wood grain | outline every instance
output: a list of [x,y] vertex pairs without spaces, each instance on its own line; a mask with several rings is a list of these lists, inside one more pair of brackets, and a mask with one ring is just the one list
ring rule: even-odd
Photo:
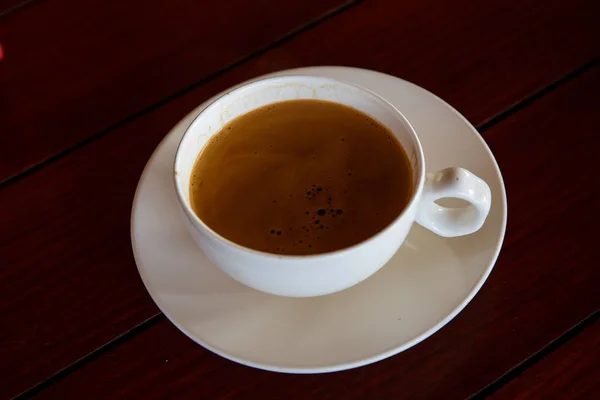
[[5,51],[5,59],[0,65],[0,119],[2,123],[0,139],[0,181],[142,110],[264,47],[280,37],[348,2],[348,0],[309,0],[281,7],[276,0],[230,0],[120,1],[99,1],[52,0],[42,1],[12,13],[0,20],[0,39]]
[[[131,254],[129,239],[129,214],[136,183],[146,161],[164,134],[184,115],[213,94],[245,79],[286,67],[320,63],[349,64],[382,70],[417,82],[450,101],[478,125],[529,94],[554,81],[596,55],[598,26],[584,10],[594,11],[595,2],[576,0],[563,5],[557,1],[545,2],[541,10],[534,9],[535,2],[461,2],[455,6],[434,6],[429,2],[406,2],[403,14],[394,12],[395,1],[364,2],[312,29],[116,130],[0,191],[0,208],[11,212],[0,213],[0,259],[4,261],[0,274],[0,291],[4,294],[0,309],[1,321],[10,321],[11,330],[0,330],[0,373],[5,379],[0,388],[0,396],[16,394],[71,363],[157,313],[156,309],[139,280]],[[510,161],[510,154],[505,153],[503,168],[518,167],[523,160]],[[524,342],[518,356],[538,344]],[[544,334],[557,336],[563,327],[558,325]],[[525,263],[510,273],[530,272]],[[518,292],[524,301],[533,301],[525,293]],[[497,315],[490,315],[486,321],[491,326]],[[509,153],[510,146],[504,144],[500,147]],[[574,312],[566,321],[579,317]],[[392,381],[384,384],[392,391]],[[517,249],[511,257],[519,259]]]
[[[220,14],[215,2],[197,2],[193,1],[159,2],[143,7],[136,2],[99,2],[101,6],[69,0],[52,0],[23,10],[10,16],[0,26],[0,40],[5,42],[7,58],[0,66],[0,118],[8,135],[0,136],[0,181],[15,173],[76,143],[149,106],[247,54],[310,17],[314,17],[340,2],[335,0],[303,2],[302,7],[272,7],[273,0],[248,3],[236,0],[224,11],[231,13],[229,23],[213,17]],[[477,2],[473,0],[461,0],[457,2],[372,0],[360,5],[327,28],[312,30],[300,47],[285,46],[271,56],[268,65],[260,65],[259,69],[272,69],[314,64],[342,64],[375,69],[410,78],[431,89],[444,88],[438,94],[452,102],[461,110],[470,111],[464,105],[477,100],[476,94],[514,80],[516,91],[493,97],[477,113],[466,116],[476,119],[486,118],[515,101],[515,97],[534,91],[541,85],[583,63],[600,52],[599,28],[594,19],[600,10],[600,5],[593,0],[553,1],[543,2],[539,0]],[[310,54],[303,47],[312,46]]]
[[600,186],[589,184],[590,174],[596,163],[596,149],[593,145],[600,124],[594,112],[600,99],[600,67],[553,92],[486,132],[484,136],[501,166],[508,193],[510,218],[504,247],[499,260],[489,280],[471,304],[445,328],[414,348],[382,362],[347,372],[308,376],[279,374],[250,369],[225,360],[196,345],[165,320],[74,373],[42,393],[41,398],[60,398],[68,394],[80,397],[127,398],[138,396],[145,398],[189,397],[242,399],[254,394],[269,394],[271,398],[338,398],[351,399],[378,398],[431,398],[462,399],[478,391],[600,307],[597,289],[600,273],[596,265],[600,252],[594,236],[585,233],[599,222],[594,216]]
[[596,399],[600,397],[600,321],[596,321],[593,325],[587,328],[582,332],[511,382],[489,397],[491,400],[516,399],[558,399],[562,400],[577,399]]

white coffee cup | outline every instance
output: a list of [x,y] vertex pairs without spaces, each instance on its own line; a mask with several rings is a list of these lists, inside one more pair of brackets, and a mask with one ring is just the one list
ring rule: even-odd
[[[452,167],[426,175],[423,152],[417,134],[402,113],[385,100],[368,90],[352,84],[326,78],[307,76],[287,76],[264,79],[252,82],[230,91],[213,102],[199,114],[186,131],[177,150],[174,168],[175,186],[184,221],[192,237],[212,262],[230,276],[245,285],[271,294],[296,297],[306,297],[330,294],[355,285],[378,271],[397,251],[405,239],[414,221],[437,234],[446,237],[467,235],[481,228],[489,212],[491,204],[491,193],[487,183],[463,168]],[[265,253],[241,246],[219,235],[206,225],[192,210],[189,192],[191,171],[198,156],[211,137],[217,133],[231,120],[250,111],[268,104],[295,99],[313,99],[326,100],[350,106],[367,114],[389,128],[396,136],[410,157],[414,176],[413,196],[408,205],[391,224],[367,240],[347,248],[327,253],[298,256]],[[446,208],[434,203],[441,198],[459,198],[471,204],[462,208]]]

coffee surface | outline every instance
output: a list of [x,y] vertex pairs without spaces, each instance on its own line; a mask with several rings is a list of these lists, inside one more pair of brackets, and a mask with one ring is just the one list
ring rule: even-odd
[[406,153],[390,130],[365,114],[347,106],[319,100],[293,100],[268,105],[234,119],[212,138],[202,151],[194,164],[190,186],[190,198],[193,210],[203,222],[220,235],[242,246],[265,252],[289,255],[301,255],[321,253],[342,249],[364,241],[389,225],[405,208],[412,194],[412,170]]

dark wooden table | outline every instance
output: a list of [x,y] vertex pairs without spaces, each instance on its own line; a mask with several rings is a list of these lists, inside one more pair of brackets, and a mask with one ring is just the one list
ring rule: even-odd
[[[0,0],[0,134],[0,398],[36,396],[55,399],[214,398],[363,399],[495,397],[499,398],[600,398],[600,244],[598,240],[600,97],[600,5],[597,0],[363,0],[307,0],[292,2],[273,0],[103,0]],[[489,280],[468,307],[437,334],[405,352],[373,365],[340,373],[304,376],[269,373],[234,364],[205,350],[180,333],[156,308],[138,276],[129,243],[129,214],[136,183],[149,156],[170,127],[202,101],[236,83],[271,71],[308,65],[347,65],[377,70],[407,79],[439,95],[463,113],[479,130],[497,158],[505,180],[509,204],[509,221],[503,249]]]

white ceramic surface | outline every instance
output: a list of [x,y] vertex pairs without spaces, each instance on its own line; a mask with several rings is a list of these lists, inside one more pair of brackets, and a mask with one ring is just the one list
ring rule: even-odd
[[[190,235],[209,259],[231,277],[255,289],[272,294],[296,297],[308,297],[329,294],[346,289],[366,279],[379,270],[399,249],[416,219],[423,226],[442,236],[451,237],[472,233],[482,226],[490,209],[491,193],[486,183],[468,171],[460,168],[451,168],[428,175],[425,183],[425,163],[422,149],[415,131],[399,110],[379,96],[361,87],[328,78],[299,75],[261,79],[229,91],[202,110],[186,131],[177,149],[173,174],[175,187],[185,225]],[[413,172],[413,196],[405,209],[389,226],[362,242],[334,252],[300,256],[270,254],[243,247],[221,236],[205,224],[192,209],[189,192],[190,179],[196,159],[209,140],[235,118],[261,107],[283,101],[298,99],[313,99],[331,101],[357,109],[383,124],[395,135],[409,156]],[[468,202],[469,206],[458,208],[445,208],[434,202],[439,198],[459,198]]]
[[479,290],[488,276],[499,253],[506,226],[506,196],[501,176],[494,158],[477,132],[460,114],[434,95],[401,79],[371,71],[340,67],[313,67],[280,72],[276,75],[302,74],[329,77],[355,83],[376,92],[402,111],[417,132],[423,148],[428,170],[437,170],[450,165],[462,165],[490,184],[493,201],[487,221],[477,233],[448,240],[414,224],[402,247],[383,268],[362,283],[335,294],[310,298],[294,298],[275,296],[254,290],[235,281],[213,265],[193,242],[181,220],[171,174],[176,147],[185,130],[194,118],[210,101],[200,106],[185,118],[166,136],[149,161],[139,183],[132,210],[132,245],[140,274],[153,299],[169,319],[188,336],[211,351],[243,364],[273,371],[304,373],[327,372],[351,368],[377,361],[409,348],[434,333],[460,312]]

